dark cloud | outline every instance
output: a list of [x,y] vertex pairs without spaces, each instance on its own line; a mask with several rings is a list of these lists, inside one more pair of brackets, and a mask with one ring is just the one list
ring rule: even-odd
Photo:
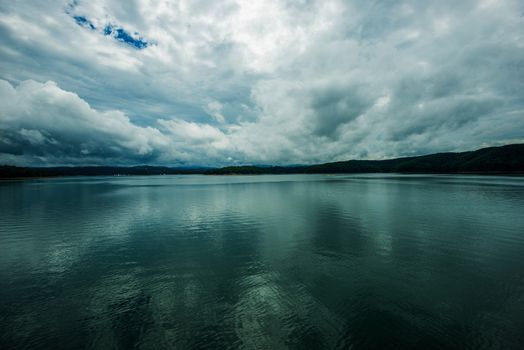
[[329,87],[321,91],[313,91],[311,99],[311,107],[316,118],[315,134],[319,136],[326,136],[331,138],[335,137],[336,132],[339,126],[343,124],[348,123],[364,113],[368,108],[372,106],[373,101],[370,100],[365,96],[356,88],[349,88]]
[[0,81],[1,103],[3,107],[0,113],[0,154],[20,155],[24,160],[43,164],[47,162],[70,163],[102,163],[106,161],[115,163],[154,162],[160,157],[161,151],[167,152],[168,139],[156,129],[149,127],[140,127],[131,123],[127,117],[118,111],[97,112],[75,94],[61,90],[56,84],[27,81],[15,88],[5,81]]
[[524,48],[524,6],[517,0],[417,1],[256,1],[231,0],[221,1],[72,1],[47,1],[1,2],[0,7],[0,80],[2,108],[0,112],[0,163],[35,164],[155,163],[164,164],[308,163],[366,157],[381,158],[441,151],[466,150],[494,144],[524,141]]

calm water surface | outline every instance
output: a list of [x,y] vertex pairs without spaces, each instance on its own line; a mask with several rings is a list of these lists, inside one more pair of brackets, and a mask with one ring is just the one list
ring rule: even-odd
[[524,177],[362,175],[342,176],[304,175],[273,176],[184,176],[64,178],[0,183],[0,349],[99,349],[226,348],[265,349],[293,348],[408,349],[524,349]]

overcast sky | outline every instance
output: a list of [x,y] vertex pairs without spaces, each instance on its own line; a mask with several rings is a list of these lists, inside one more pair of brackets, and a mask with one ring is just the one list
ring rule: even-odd
[[104,164],[125,165],[148,164],[177,165],[286,164],[325,162],[350,159],[377,159],[437,152],[470,150],[491,145],[524,142],[524,3],[520,0],[426,1],[228,0],[156,1],[139,0],[39,1],[0,1],[0,164],[33,165]]

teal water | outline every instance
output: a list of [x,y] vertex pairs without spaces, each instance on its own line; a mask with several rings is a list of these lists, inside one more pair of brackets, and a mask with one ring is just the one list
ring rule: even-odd
[[300,349],[524,349],[524,181],[523,177],[360,175],[282,175],[278,176],[187,176],[70,178],[0,182],[0,349],[161,349],[166,348],[189,349]]

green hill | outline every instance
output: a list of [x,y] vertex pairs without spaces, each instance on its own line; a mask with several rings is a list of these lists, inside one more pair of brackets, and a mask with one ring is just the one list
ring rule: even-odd
[[505,146],[484,148],[475,151],[454,153],[440,153],[428,155],[384,160],[353,160],[306,166],[285,167],[281,166],[266,167],[262,166],[237,166],[209,169],[196,167],[192,168],[178,168],[151,166],[119,167],[32,167],[0,166],[0,178],[46,177],[55,176],[85,176],[108,175],[151,175],[174,174],[239,175],[273,174],[322,173],[452,173],[501,173],[524,174],[524,144],[514,144]]
[[272,174],[295,173],[388,173],[392,172],[407,173],[524,173],[524,144],[515,144],[498,147],[490,147],[468,152],[452,153],[440,153],[428,155],[384,160],[353,160],[298,167],[256,167],[252,166],[238,167],[228,167],[208,170],[206,174]]

